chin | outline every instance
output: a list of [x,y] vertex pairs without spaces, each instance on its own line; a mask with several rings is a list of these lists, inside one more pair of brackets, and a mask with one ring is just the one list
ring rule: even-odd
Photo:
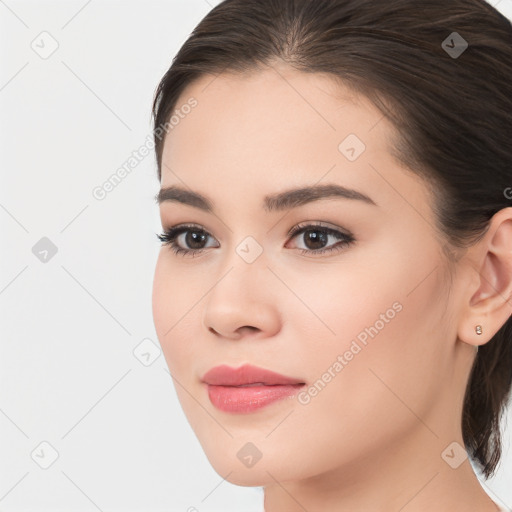
[[217,472],[220,476],[229,482],[234,485],[246,487],[256,487],[265,486],[271,483],[275,483],[268,473],[261,471],[254,472],[254,467],[253,469],[237,470],[232,470],[233,472],[226,477],[226,473],[222,474]]
[[306,478],[311,475],[304,467],[300,468],[290,463],[284,452],[270,453],[267,448],[258,460],[249,458],[244,461],[244,455],[251,452],[250,444],[244,448],[245,442],[240,446],[236,443],[236,447],[221,451],[211,446],[204,450],[211,466],[220,477],[235,485],[249,487],[262,487],[283,481]]
[[259,459],[255,458],[251,461],[249,457],[244,460],[244,455],[251,449],[241,452],[239,456],[240,449],[237,445],[236,449],[223,451],[215,450],[214,452],[205,449],[205,453],[211,466],[220,477],[235,485],[251,487],[262,486],[275,482],[272,476],[280,480],[280,476],[282,476],[283,468],[276,465],[272,457],[266,458],[262,455]]

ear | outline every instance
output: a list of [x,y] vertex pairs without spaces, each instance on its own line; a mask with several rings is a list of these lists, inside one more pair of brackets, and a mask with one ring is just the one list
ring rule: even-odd
[[[497,212],[490,221],[488,229],[483,238],[468,251],[468,265],[467,272],[463,273],[464,280],[468,276],[468,284],[464,297],[465,302],[458,331],[458,336],[460,340],[468,344],[478,346],[488,342],[511,316],[512,310],[512,207],[507,207]],[[477,324],[482,327],[482,334],[477,334],[476,329]]]

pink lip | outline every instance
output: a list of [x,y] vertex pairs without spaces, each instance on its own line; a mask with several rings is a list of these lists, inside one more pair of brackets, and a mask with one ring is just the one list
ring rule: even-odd
[[296,393],[298,388],[302,387],[305,383],[297,379],[289,377],[261,368],[246,364],[238,368],[232,368],[226,365],[214,367],[205,374],[201,380],[207,384],[209,398],[213,405],[219,409],[226,412],[247,413],[252,412],[276,401],[286,398],[292,398]]
[[208,384],[226,386],[240,386],[250,384],[260,383],[266,385],[274,385],[305,384],[301,380],[285,376],[266,369],[254,366],[248,364],[244,364],[238,368],[233,368],[226,365],[215,366],[211,369],[203,376],[202,381]]

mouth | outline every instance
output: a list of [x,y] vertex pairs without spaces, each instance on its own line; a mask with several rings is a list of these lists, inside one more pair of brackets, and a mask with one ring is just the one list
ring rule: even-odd
[[210,402],[218,409],[224,412],[235,413],[251,413],[275,402],[284,400],[285,398],[292,399],[297,394],[297,390],[304,386],[305,382],[295,378],[282,375],[272,371],[249,365],[244,365],[238,368],[232,368],[224,364],[213,368],[204,375],[202,381],[206,386]]

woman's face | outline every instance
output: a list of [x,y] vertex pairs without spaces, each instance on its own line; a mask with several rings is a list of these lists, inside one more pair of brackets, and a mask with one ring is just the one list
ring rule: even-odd
[[[193,224],[174,239],[177,247],[196,252],[175,254],[169,245],[161,245],[154,278],[153,313],[156,330],[184,412],[215,471],[238,485],[264,485],[278,481],[304,479],[336,470],[367,468],[392,451],[405,455],[411,446],[440,454],[453,441],[458,423],[452,403],[461,404],[469,351],[456,342],[457,282],[449,284],[441,242],[436,236],[430,198],[425,184],[390,156],[392,125],[363,97],[355,96],[325,76],[299,73],[283,66],[243,76],[230,75],[206,76],[186,89],[175,107],[181,114],[164,141],[161,188],[176,187],[207,198],[212,211],[201,208],[199,201],[186,204],[170,193],[160,204],[162,229]],[[221,365],[237,368],[248,363],[305,383],[301,387],[211,388],[202,380],[209,369]],[[338,186],[358,192],[322,197],[320,186]],[[287,397],[255,407],[271,393],[282,391]],[[289,191],[311,187],[311,191],[280,201]],[[288,234],[296,227],[309,227],[296,234]]]

